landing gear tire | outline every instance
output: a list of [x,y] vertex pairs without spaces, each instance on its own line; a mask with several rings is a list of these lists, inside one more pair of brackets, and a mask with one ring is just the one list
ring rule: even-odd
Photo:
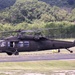
[[12,54],[13,53],[7,52],[7,54],[11,56]]
[[58,49],[58,53],[60,53],[60,49]]
[[73,51],[70,51],[70,53],[73,53]]
[[67,47],[67,50],[71,53],[73,53],[73,51],[68,49]]

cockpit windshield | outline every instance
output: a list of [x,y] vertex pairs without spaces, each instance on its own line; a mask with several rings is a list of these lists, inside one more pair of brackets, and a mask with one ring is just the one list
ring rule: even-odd
[[1,41],[0,46],[1,47],[5,47],[6,46],[6,42],[5,41]]

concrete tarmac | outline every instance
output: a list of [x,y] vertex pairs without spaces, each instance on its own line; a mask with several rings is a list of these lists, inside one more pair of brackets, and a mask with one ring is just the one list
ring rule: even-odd
[[0,56],[0,62],[21,62],[32,61],[36,61],[49,60],[75,60],[75,53],[71,54],[72,53],[67,54],[59,53],[50,54],[49,53],[45,54],[34,54],[36,55],[32,54],[26,55],[25,54],[16,56],[15,55],[9,56],[8,55],[4,56]]

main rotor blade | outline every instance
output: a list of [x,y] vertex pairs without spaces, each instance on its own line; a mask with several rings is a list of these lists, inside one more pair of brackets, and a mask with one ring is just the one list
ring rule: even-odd
[[31,32],[29,33],[34,32],[36,33],[39,32],[46,30],[56,30],[60,28],[39,28],[41,29],[37,29],[27,30],[23,30],[19,29],[21,30],[8,31],[0,31],[0,33],[22,33]]
[[0,33],[12,33],[17,32],[19,31],[0,31]]

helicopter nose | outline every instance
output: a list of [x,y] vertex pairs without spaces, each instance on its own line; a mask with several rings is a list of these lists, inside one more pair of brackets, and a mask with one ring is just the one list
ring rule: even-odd
[[75,39],[74,41],[74,47],[75,45]]
[[0,48],[0,53],[2,53],[2,50]]

